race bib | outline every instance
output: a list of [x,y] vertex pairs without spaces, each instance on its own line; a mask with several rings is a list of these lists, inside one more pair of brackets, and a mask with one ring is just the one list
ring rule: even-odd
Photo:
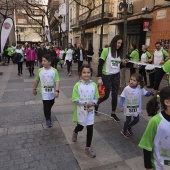
[[137,113],[139,112],[139,105],[135,105],[137,106],[127,106],[126,111],[127,114],[132,115],[130,114],[134,115],[132,114]]
[[116,60],[111,60],[111,67],[114,68],[118,68],[119,70],[120,66],[120,61]]
[[54,87],[52,86],[44,86],[43,91],[43,93],[54,93]]

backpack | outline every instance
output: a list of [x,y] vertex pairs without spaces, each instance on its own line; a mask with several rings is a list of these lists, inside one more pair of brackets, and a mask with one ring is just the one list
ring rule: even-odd
[[14,57],[13,59],[14,63],[18,63],[21,59],[23,57],[20,53],[16,53],[15,52]]

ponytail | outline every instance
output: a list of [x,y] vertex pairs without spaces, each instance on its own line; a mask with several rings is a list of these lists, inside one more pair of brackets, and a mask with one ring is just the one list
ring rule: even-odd
[[148,116],[151,116],[152,117],[156,115],[159,109],[160,109],[158,99],[157,101],[157,97],[158,96],[154,97],[150,100],[148,102],[146,106],[146,110],[148,114]]

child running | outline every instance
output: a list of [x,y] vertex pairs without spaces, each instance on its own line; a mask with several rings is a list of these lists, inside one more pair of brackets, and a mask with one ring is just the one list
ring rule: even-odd
[[160,92],[160,102],[162,106],[162,110],[157,114],[155,116],[155,113],[158,109],[158,102],[156,97],[155,97],[149,101],[149,103],[156,107],[147,107],[147,109],[149,116],[153,116],[149,121],[149,122],[143,135],[139,144],[139,147],[143,149],[144,157],[144,165],[146,169],[147,170],[170,170],[170,86],[168,86],[163,88]]
[[50,66],[52,57],[48,54],[47,54],[42,57],[42,63],[43,67],[37,70],[36,76],[33,89],[33,94],[36,95],[37,95],[37,88],[39,81],[40,83],[40,92],[43,102],[43,108],[47,127],[52,127],[51,116],[51,109],[54,103],[55,99],[55,98],[59,97],[59,77],[58,73],[56,69]]
[[73,122],[77,123],[77,125],[74,130],[73,132],[72,141],[76,143],[77,139],[78,132],[83,130],[84,126],[88,127],[87,128],[87,134],[86,145],[85,150],[88,155],[93,158],[97,156],[96,155],[94,151],[92,150],[91,145],[93,134],[94,114],[94,107],[96,104],[98,100],[99,96],[97,86],[91,79],[92,74],[92,70],[89,64],[83,64],[80,69],[79,75],[80,77],[80,81],[75,84],[73,89],[72,100],[74,103],[74,109]]
[[[126,116],[126,120],[124,124],[123,130],[121,132],[122,135],[124,135],[124,137],[129,138],[132,134],[133,136],[132,127],[132,126],[136,125],[139,121],[139,114],[141,113],[142,109],[142,97],[143,95],[148,96],[152,95],[152,92],[148,91],[147,91],[143,88],[144,84],[143,77],[139,74],[133,73],[130,77],[129,85],[125,87],[121,95],[120,102],[120,111],[123,111],[124,109],[124,115]],[[131,122],[132,117],[133,115],[133,119]]]

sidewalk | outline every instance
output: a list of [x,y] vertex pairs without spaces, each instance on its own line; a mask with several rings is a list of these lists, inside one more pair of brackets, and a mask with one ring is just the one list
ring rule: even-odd
[[[55,100],[52,116],[53,124],[53,128],[46,128],[44,123],[43,106],[39,96],[33,97],[32,90],[34,78],[29,76],[28,70],[24,67],[23,75],[20,78],[17,74],[17,66],[12,64],[8,66],[0,66],[0,72],[4,72],[0,77],[0,142],[0,169],[5,170],[19,170],[23,169],[28,170],[84,170],[136,170],[143,170],[143,157],[142,150],[137,146],[149,119],[145,111],[146,102],[150,99],[145,97],[143,102],[143,114],[141,115],[140,122],[134,127],[134,136],[129,139],[124,138],[120,133],[124,122],[124,115],[117,110],[117,113],[121,120],[121,123],[115,123],[109,116],[111,112],[110,104],[111,100],[109,98],[107,101],[100,105],[99,111],[104,113],[107,115],[98,114],[96,115],[94,127],[94,135],[92,144],[97,156],[96,158],[90,158],[86,155],[84,150],[86,139],[86,129],[79,133],[77,142],[73,143],[71,139],[72,133],[75,126],[72,122],[73,106],[71,99],[73,85],[78,81],[77,70],[77,62],[73,66],[73,74],[70,78],[66,73],[66,66],[62,69],[58,65],[58,69],[60,77],[60,97]],[[94,68],[93,80],[96,81],[96,70],[97,64],[92,63],[93,70]]]

